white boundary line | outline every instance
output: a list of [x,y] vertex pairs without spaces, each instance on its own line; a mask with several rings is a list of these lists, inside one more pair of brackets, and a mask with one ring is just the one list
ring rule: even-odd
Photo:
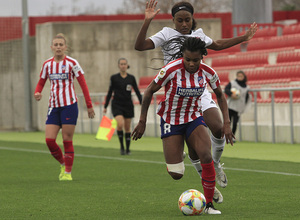
[[[137,162],[142,163],[161,164],[165,164],[165,162],[155,161],[145,160],[141,160],[124,158],[116,157],[102,156],[92,155],[76,154],[76,157],[95,158],[100,159],[117,160],[122,161]],[[258,170],[246,169],[234,168],[224,167],[224,169],[236,171],[251,172],[262,173],[275,174],[279,175],[296,176],[300,177],[300,174],[291,173],[279,172],[272,171]],[[15,148],[11,147],[6,147],[0,146],[0,150],[6,150],[23,152],[40,153],[49,154],[49,151],[38,150],[30,149]],[[184,164],[187,166],[192,166],[192,164]]]

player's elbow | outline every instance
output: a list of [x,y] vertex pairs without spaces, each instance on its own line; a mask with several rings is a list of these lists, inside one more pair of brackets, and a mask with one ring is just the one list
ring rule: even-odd
[[135,47],[135,50],[139,51],[143,51],[146,50],[142,47],[138,45],[135,45],[134,49]]

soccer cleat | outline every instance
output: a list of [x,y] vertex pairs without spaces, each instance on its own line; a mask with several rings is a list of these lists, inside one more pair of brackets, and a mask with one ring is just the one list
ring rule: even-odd
[[121,149],[120,152],[121,155],[125,155],[125,150],[123,149]]
[[228,182],[227,177],[224,171],[223,170],[223,166],[224,164],[221,165],[220,163],[214,163],[215,170],[216,174],[216,182],[223,188],[225,188],[226,187]]
[[126,150],[126,155],[131,155],[131,151],[130,150]]
[[64,175],[65,171],[65,165],[60,165],[60,170],[59,179]]
[[72,178],[71,173],[63,173],[65,174],[61,176],[63,177],[59,178],[60,181],[72,181]]
[[223,197],[220,191],[215,187],[213,198],[214,202],[218,203],[219,204],[223,202]]
[[186,152],[183,151],[183,158],[184,160],[186,156]]
[[218,210],[214,208],[213,204],[211,202],[207,204],[206,205],[206,209],[205,207],[204,213],[209,214],[221,214],[221,211]]

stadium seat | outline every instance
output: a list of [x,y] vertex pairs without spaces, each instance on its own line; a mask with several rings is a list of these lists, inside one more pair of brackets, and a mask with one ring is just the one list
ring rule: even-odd
[[283,27],[282,34],[284,35],[299,34],[300,32],[300,23],[297,23],[297,24],[286,26]]
[[139,86],[138,84],[139,89],[143,91],[144,90],[145,90],[150,83],[151,83],[154,78],[154,76],[142,76],[144,77],[140,77],[139,82]]
[[278,54],[277,59],[277,63],[292,62],[299,62],[300,64],[300,52],[291,51],[293,52],[288,51],[290,52],[282,52]]
[[[277,36],[277,27],[264,27],[266,28],[261,28],[257,30],[257,31],[253,37],[254,38],[258,38],[262,37],[266,38],[268,37]],[[247,31],[244,31],[239,34],[241,35],[245,34],[245,32]]]
[[228,57],[217,57],[212,59],[212,67],[214,68],[219,67],[238,66],[244,66],[251,65],[256,67],[257,66],[262,66],[268,64],[268,54],[266,53],[238,53],[240,54],[230,56]]
[[267,49],[282,48],[287,47],[291,47],[300,48],[300,42],[299,37],[300,39],[300,34],[295,34],[291,35],[288,35],[278,36],[267,38],[261,38],[253,39],[247,43],[247,51],[260,50]]

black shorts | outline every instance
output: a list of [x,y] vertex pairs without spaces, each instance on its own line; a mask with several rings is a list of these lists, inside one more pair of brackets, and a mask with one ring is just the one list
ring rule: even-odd
[[134,109],[133,105],[126,106],[122,106],[114,104],[112,104],[112,112],[114,117],[118,116],[116,115],[121,115],[125,118],[133,118],[134,116]]

